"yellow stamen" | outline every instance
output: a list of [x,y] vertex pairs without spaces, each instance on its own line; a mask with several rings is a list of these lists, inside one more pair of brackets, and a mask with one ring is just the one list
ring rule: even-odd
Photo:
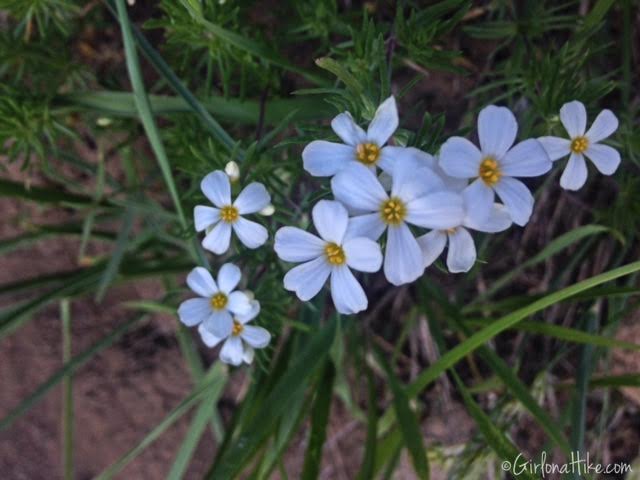
[[238,210],[235,206],[231,205],[227,205],[222,207],[220,211],[220,216],[223,221],[227,223],[233,223],[239,218],[239,214]]
[[450,228],[445,230],[445,232],[448,234],[454,234],[456,232],[456,228]]
[[577,153],[582,153],[587,150],[587,149],[589,145],[589,141],[586,137],[582,136],[584,137],[577,137],[572,140],[570,148],[572,152]]
[[221,310],[225,308],[228,302],[228,297],[223,293],[219,292],[219,293],[214,294],[211,298],[210,302],[211,306],[214,310]]
[[340,246],[335,243],[328,243],[324,249],[327,260],[330,264],[335,265],[341,265],[345,263],[346,257],[344,251],[341,246]]
[[393,197],[381,203],[380,212],[382,219],[386,224],[393,225],[398,225],[403,222],[407,212],[405,204],[399,198]]
[[479,176],[488,186],[492,186],[496,184],[499,180],[501,178],[502,174],[499,168],[499,165],[496,159],[490,156],[484,158],[480,165],[479,170]]
[[372,143],[365,143],[357,145],[356,150],[356,156],[357,160],[364,164],[369,166],[376,164],[379,158],[380,152],[380,148],[376,144]]
[[233,321],[232,336],[238,336],[243,332],[244,328],[244,327],[241,323],[234,319]]

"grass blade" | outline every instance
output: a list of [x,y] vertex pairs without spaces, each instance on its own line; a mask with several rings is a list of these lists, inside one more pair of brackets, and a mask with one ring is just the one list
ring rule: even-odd
[[[74,436],[73,393],[72,374],[69,373],[64,376],[63,383],[63,407],[62,412],[63,450],[63,478],[66,480],[72,480],[74,476],[73,454]],[[71,327],[70,304],[68,299],[63,299],[60,303],[63,345],[63,363],[66,364],[71,360]]]
[[365,370],[367,379],[368,395],[367,430],[363,459],[361,467],[356,480],[366,480],[374,477],[377,441],[378,418],[377,403],[377,394],[373,374],[369,368],[365,365]]
[[117,12],[122,34],[126,57],[127,68],[134,93],[135,102],[144,128],[161,170],[171,197],[175,206],[182,227],[186,228],[187,224],[177,192],[170,165],[153,116],[142,78],[138,57],[124,0],[116,0]]
[[409,397],[382,354],[376,350],[377,358],[378,362],[382,365],[387,375],[390,389],[393,395],[393,402],[397,420],[403,437],[412,459],[415,470],[419,478],[424,479],[429,479],[429,466],[423,439],[419,420],[409,405]]
[[311,429],[307,451],[305,457],[301,479],[306,480],[313,480],[317,478],[319,474],[323,448],[326,437],[326,431],[333,394],[333,386],[336,372],[332,361],[328,360],[324,368],[319,384],[316,389],[317,393],[311,411]]
[[415,397],[446,370],[454,365],[470,353],[503,331],[512,327],[522,320],[550,306],[560,302],[590,288],[640,270],[640,261],[628,264],[582,281],[539,299],[528,306],[518,310],[499,319],[471,336],[466,340],[444,354],[426,370],[422,372],[412,385],[408,389],[409,397]]

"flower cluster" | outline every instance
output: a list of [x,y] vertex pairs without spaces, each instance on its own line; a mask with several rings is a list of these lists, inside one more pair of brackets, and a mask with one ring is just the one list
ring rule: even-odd
[[[477,123],[478,146],[464,137],[450,137],[441,147],[436,157],[416,148],[388,144],[400,124],[395,99],[391,96],[380,105],[366,131],[357,124],[349,112],[340,113],[330,124],[343,143],[316,140],[307,145],[302,154],[304,169],[313,176],[329,178],[334,200],[320,199],[312,209],[312,219],[317,235],[296,227],[285,226],[276,231],[274,249],[281,261],[299,263],[284,276],[284,287],[305,302],[316,296],[328,280],[335,309],[342,314],[354,314],[367,309],[368,299],[353,271],[372,273],[382,269],[387,280],[395,286],[413,282],[447,249],[446,266],[451,273],[467,272],[475,265],[477,254],[471,231],[494,233],[506,230],[513,224],[523,226],[528,223],[534,208],[534,197],[521,179],[547,174],[556,160],[569,155],[569,160],[559,183],[564,189],[577,190],[585,184],[587,175],[586,156],[602,174],[613,174],[620,163],[620,156],[614,148],[598,143],[617,130],[617,118],[608,109],[600,113],[587,131],[585,106],[576,101],[565,104],[560,111],[560,119],[570,138],[548,136],[517,141],[518,125],[514,114],[506,107],[488,106],[480,112]],[[240,268],[228,263],[220,268],[216,282],[206,269],[197,266],[187,277],[187,284],[200,297],[184,301],[178,311],[181,321],[188,326],[197,326],[204,343],[211,347],[225,341],[220,353],[221,361],[235,365],[252,362],[255,348],[264,348],[272,338],[265,329],[246,324],[258,315],[261,306],[246,293],[235,290],[241,279]],[[231,183],[239,178],[238,166],[231,161],[225,172],[215,170],[201,181],[201,190],[214,206],[196,206],[194,212],[195,231],[206,232],[202,246],[219,256],[229,249],[233,232],[244,246],[255,250],[268,240],[268,229],[244,216],[259,213],[273,213],[269,194],[262,184],[255,182],[246,186],[232,202]]]
[[[216,283],[209,271],[202,267],[195,267],[187,278],[187,284],[198,297],[184,301],[178,308],[179,319],[188,327],[197,326],[203,342],[212,348],[224,341],[220,354],[221,361],[235,366],[252,362],[255,348],[264,348],[270,341],[272,335],[264,328],[247,324],[258,316],[261,305],[247,293],[235,290],[242,278],[241,270],[234,264],[226,263],[219,270]],[[266,243],[268,233],[265,227],[243,216],[263,211],[270,203],[270,196],[262,183],[255,182],[247,185],[233,202],[231,198],[231,179],[237,179],[237,164],[229,164],[226,172],[215,171],[207,175],[201,182],[201,191],[215,207],[198,205],[194,210],[194,220],[196,232],[207,231],[201,245],[206,249],[220,256],[229,250],[232,230],[243,245],[252,250]]]
[[[578,189],[586,182],[586,155],[601,173],[611,175],[620,164],[620,156],[613,148],[596,143],[612,134],[617,129],[617,119],[609,110],[602,111],[586,134],[586,112],[581,102],[571,102],[561,107],[560,118],[571,138],[544,137],[516,142],[518,123],[512,112],[505,107],[489,106],[480,111],[477,124],[479,147],[464,137],[451,137],[442,145],[437,158],[416,148],[388,145],[399,124],[395,99],[391,96],[380,105],[366,131],[357,124],[349,112],[341,113],[333,119],[330,126],[343,143],[316,140],[307,145],[302,154],[304,169],[313,176],[331,177],[331,188],[335,201],[321,200],[312,209],[313,224],[319,236],[294,227],[283,227],[275,235],[275,251],[282,260],[301,264],[288,271],[283,285],[304,301],[314,298],[330,277],[331,293],[336,309],[342,314],[351,314],[366,310],[368,303],[366,295],[351,271],[374,272],[382,267],[387,280],[394,285],[406,284],[420,277],[448,246],[446,264],[450,272],[467,272],[474,266],[477,253],[470,230],[488,233],[503,232],[514,223],[520,226],[527,224],[533,212],[534,197],[521,178],[542,176],[551,170],[553,162],[570,153],[570,159],[560,182],[563,188]],[[384,243],[384,257],[379,243]]]

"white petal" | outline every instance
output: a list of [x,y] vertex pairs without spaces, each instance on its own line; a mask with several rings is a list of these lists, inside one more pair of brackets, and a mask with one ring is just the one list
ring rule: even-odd
[[514,143],[518,128],[516,119],[512,112],[507,108],[490,105],[481,110],[478,119],[478,134],[482,152],[485,155],[493,155],[499,160]]
[[374,117],[369,125],[367,132],[367,139],[371,141],[379,146],[383,146],[397,129],[399,121],[396,103],[394,97],[390,95],[378,108],[375,113]]
[[387,243],[385,252],[384,267],[384,272],[386,277],[389,282],[395,285],[399,285],[411,282],[417,279],[424,271],[424,265],[422,253],[419,244],[406,224],[404,223],[396,227],[389,227],[387,235]]
[[519,143],[506,153],[500,163],[501,170],[503,175],[517,177],[532,177],[541,175],[549,171],[552,167],[552,163],[547,153],[540,143],[534,139],[529,139]]
[[560,179],[560,184],[563,189],[576,191],[580,189],[585,183],[588,175],[586,162],[582,154],[571,153],[571,155],[563,172]]
[[217,283],[220,291],[228,295],[232,291],[236,288],[240,281],[242,276],[240,268],[235,265],[231,263],[224,263],[221,267],[218,273],[217,278]]
[[434,229],[443,229],[452,228],[460,225],[464,216],[464,209],[462,196],[456,193],[447,191],[441,191],[418,198],[412,201],[407,204],[407,215],[405,219],[408,223],[427,228]]
[[213,311],[209,317],[203,321],[203,327],[213,335],[220,338],[226,338],[231,334],[233,326],[233,321],[230,313],[225,310],[220,310],[218,311]]
[[594,144],[589,146],[589,147],[584,153],[592,162],[595,165],[599,172],[605,175],[610,175],[614,173],[620,165],[621,159],[619,152],[613,148],[609,146],[601,144]]
[[263,245],[268,240],[268,232],[266,228],[258,223],[246,219],[240,216],[233,224],[233,229],[240,240],[247,248],[254,249]]
[[255,351],[252,347],[248,345],[244,345],[243,362],[247,364],[251,364],[253,360],[255,355]]
[[218,292],[218,287],[211,274],[208,270],[202,267],[196,267],[188,274],[186,281],[189,288],[201,297],[209,297]]
[[197,232],[203,231],[216,223],[220,220],[220,210],[216,208],[212,207],[198,205],[194,209],[194,218],[195,228]]
[[205,328],[204,324],[200,324],[198,328],[198,332],[200,333],[203,343],[209,348],[213,348],[219,344],[225,337],[218,337],[214,335]]
[[232,291],[228,296],[228,302],[225,308],[235,315],[247,315],[255,309],[253,303],[245,293],[238,291]]
[[320,290],[326,281],[329,275],[331,270],[324,256],[321,256],[309,262],[307,262],[295,267],[286,274],[284,278],[284,288],[290,291],[294,291],[300,300],[307,301],[314,297]]
[[220,359],[223,363],[230,364],[234,366],[238,366],[242,363],[244,354],[243,349],[242,341],[239,337],[231,336],[224,343],[219,355]]
[[347,239],[342,246],[346,257],[346,262],[348,266],[358,271],[367,272],[375,272],[379,270],[382,264],[383,259],[381,250],[378,243],[368,238],[361,237],[355,238]]
[[368,301],[363,289],[347,266],[343,266],[337,267],[333,267],[331,275],[331,293],[334,305],[339,313],[347,315],[357,313],[366,309],[368,305]]
[[305,262],[322,255],[325,243],[321,239],[314,235],[301,229],[294,227],[282,227],[276,232],[274,249],[281,260],[292,262]]
[[523,226],[527,223],[532,213],[534,203],[534,199],[527,187],[520,181],[510,177],[502,177],[498,183],[494,187],[495,191],[502,200],[509,212],[514,223]]
[[489,215],[490,216],[483,221],[479,221],[468,213],[463,221],[463,225],[471,229],[488,233],[495,233],[503,231],[509,228],[512,224],[512,220],[508,210],[503,204],[494,203]]
[[202,246],[206,249],[216,254],[224,254],[229,248],[232,228],[230,224],[223,221],[220,221],[213,229],[213,230],[206,235],[202,242]]
[[468,272],[474,265],[476,258],[476,251],[473,239],[469,232],[464,228],[457,228],[454,232],[448,234],[449,244],[447,258],[447,267],[449,271],[453,273]]
[[607,109],[606,109],[599,113],[592,125],[585,135],[592,144],[600,141],[610,136],[617,130],[619,123],[617,118],[614,113]]
[[208,298],[192,298],[181,303],[178,309],[178,314],[181,322],[189,327],[196,325],[204,321],[211,313],[211,306]]
[[349,112],[345,112],[338,115],[332,120],[331,125],[333,130],[342,140],[345,144],[353,146],[366,142],[366,133],[353,119],[353,118]]
[[380,213],[377,212],[369,214],[356,216],[349,218],[349,223],[345,237],[346,238],[366,237],[373,240],[378,240],[386,228],[386,224],[381,219]]
[[223,171],[217,170],[205,176],[201,183],[201,189],[204,194],[215,206],[220,208],[231,204],[231,190],[229,178]]
[[472,218],[477,222],[485,221],[489,217],[495,196],[493,189],[486,185],[482,179],[478,178],[470,184],[462,191],[462,195],[464,203],[465,215]]
[[261,327],[255,326],[250,326],[246,325],[240,335],[240,337],[247,343],[254,348],[263,348],[269,343],[271,338],[271,334],[265,329]]
[[331,182],[332,190],[336,199],[350,207],[364,211],[377,211],[381,203],[388,198],[387,194],[377,178],[368,168],[361,164],[354,162],[333,177]]
[[237,321],[243,324],[245,324],[257,317],[260,312],[261,308],[260,303],[256,300],[250,300],[250,304],[251,308],[247,313],[243,314],[235,314],[234,316]]
[[409,202],[414,199],[429,193],[445,189],[444,181],[429,167],[423,167],[417,168],[414,161],[401,160],[396,163],[393,172],[393,179],[391,192],[391,196],[400,198],[405,202]]
[[409,161],[415,163],[416,167],[424,167],[435,168],[437,162],[435,160],[433,156],[416,148],[412,147],[386,146],[380,150],[380,158],[377,165],[384,171],[391,174],[396,161]]
[[441,146],[439,157],[439,164],[443,171],[448,175],[455,178],[474,178],[478,176],[479,172],[479,168],[482,158],[482,154],[478,148],[467,139],[460,137],[451,137]]
[[572,101],[563,105],[560,110],[560,118],[563,125],[571,138],[585,135],[587,117],[586,110],[583,104],[578,101]]
[[425,268],[431,265],[441,254],[446,246],[447,236],[442,230],[434,230],[417,238],[417,241],[421,249]]
[[570,151],[571,142],[569,139],[557,137],[549,136],[545,136],[543,137],[539,137],[538,140],[541,144],[552,162],[570,154],[571,150]]
[[312,210],[313,223],[321,238],[326,241],[341,244],[345,234],[349,220],[347,210],[340,202],[325,200],[321,200],[316,203]]
[[355,162],[356,158],[355,148],[351,146],[320,140],[312,142],[306,146],[302,153],[304,169],[313,176],[330,176],[334,175],[349,163]]
[[270,204],[271,198],[264,185],[258,182],[253,182],[245,187],[240,193],[233,204],[237,208],[240,215],[248,214],[258,212]]

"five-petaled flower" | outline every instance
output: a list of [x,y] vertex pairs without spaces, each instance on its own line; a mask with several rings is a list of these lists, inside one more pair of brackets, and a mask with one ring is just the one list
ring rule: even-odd
[[510,110],[504,107],[488,106],[481,111],[478,118],[478,132],[480,149],[463,137],[451,137],[441,147],[439,159],[441,167],[450,176],[475,180],[462,192],[474,206],[478,218],[484,219],[488,218],[494,203],[494,191],[498,195],[507,208],[514,222],[522,227],[527,223],[533,211],[534,199],[527,187],[514,177],[533,177],[541,175],[549,171],[553,164],[541,144],[535,139],[524,140],[512,147],[516,137],[518,127],[516,119]]
[[414,161],[398,161],[393,168],[391,191],[387,193],[377,177],[367,168],[358,164],[352,164],[337,174],[332,180],[332,190],[336,198],[359,214],[350,219],[348,236],[365,236],[377,241],[387,230],[387,240],[384,262],[384,272],[387,279],[396,286],[416,280],[424,271],[421,249],[408,224],[431,229],[448,229],[459,225],[463,216],[462,197],[457,193],[445,190],[444,182],[429,167],[417,167]]
[[378,108],[366,132],[356,123],[349,112],[344,112],[335,117],[331,123],[332,129],[343,140],[344,144],[320,140],[313,141],[306,146],[302,154],[304,169],[314,176],[332,176],[351,163],[360,163],[375,171],[377,167],[389,172],[392,168],[394,157],[397,147],[384,146],[398,127],[398,114],[395,100],[392,95],[384,101]]
[[332,298],[337,311],[343,314],[352,314],[365,310],[368,304],[367,296],[349,268],[364,272],[374,272],[380,269],[382,262],[382,256],[379,245],[371,239],[362,237],[346,237],[349,221],[347,210],[338,201],[320,200],[312,210],[313,223],[320,237],[295,227],[283,227],[278,230],[275,237],[275,251],[282,260],[289,262],[305,262],[290,270],[285,276],[284,285],[287,290],[294,291],[300,300],[307,301],[316,296],[330,276]]
[[560,117],[562,124],[569,135],[569,139],[560,137],[546,136],[538,139],[545,149],[552,161],[571,155],[560,180],[561,187],[570,190],[578,190],[585,184],[587,177],[587,168],[585,156],[593,163],[598,171],[605,175],[612,175],[617,169],[621,161],[620,154],[612,147],[598,143],[613,134],[618,127],[618,121],[616,117],[611,111],[606,109],[600,112],[590,128],[586,131],[587,118],[586,109],[580,101],[573,101],[563,105],[560,111]]
[[201,183],[201,189],[204,194],[216,207],[212,207],[199,205],[195,207],[194,212],[195,227],[198,232],[207,230],[207,234],[202,242],[204,248],[216,254],[224,254],[229,248],[232,229],[241,241],[247,248],[254,249],[264,244],[269,236],[265,227],[255,222],[245,219],[242,215],[259,212],[270,204],[270,196],[263,184],[256,182],[249,184],[244,188],[232,203],[231,198],[231,187],[228,175],[221,171],[214,171],[206,176]]
[[227,262],[219,270],[216,282],[208,270],[202,267],[197,267],[192,270],[187,277],[187,283],[191,290],[199,296],[182,302],[178,309],[179,318],[185,325],[190,327],[201,324],[207,331],[219,338],[226,338],[232,333],[234,326],[233,316],[239,316],[248,314],[252,307],[249,297],[245,293],[238,291],[234,291],[241,279],[241,270],[235,265]]
[[215,347],[224,340],[224,343],[219,354],[220,360],[225,363],[237,366],[243,363],[249,364],[252,363],[254,356],[254,349],[258,349],[266,347],[269,343],[272,335],[264,328],[258,326],[246,325],[251,321],[256,318],[260,311],[260,304],[256,299],[251,302],[251,309],[246,313],[242,315],[234,315],[233,320],[233,327],[230,333],[226,336],[217,336],[207,329],[203,323],[199,325],[198,330],[204,343],[211,348]]

